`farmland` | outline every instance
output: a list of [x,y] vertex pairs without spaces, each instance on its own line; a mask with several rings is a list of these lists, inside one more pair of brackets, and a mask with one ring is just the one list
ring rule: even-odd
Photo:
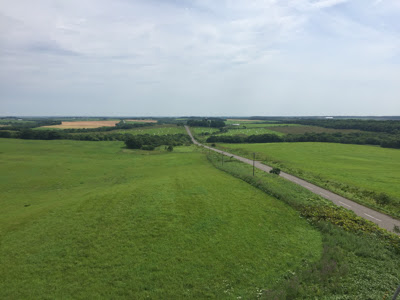
[[273,288],[277,281],[301,266],[305,259],[311,263],[319,259],[322,251],[320,232],[314,229],[289,206],[267,195],[244,182],[214,168],[201,153],[194,151],[192,147],[177,147],[172,153],[162,150],[149,151],[124,149],[122,142],[45,141],[0,139],[1,157],[0,190],[2,207],[0,214],[0,298],[176,298],[256,298],[263,288]]
[[263,127],[259,128],[239,129],[231,129],[226,132],[218,134],[216,135],[224,136],[243,135],[248,135],[246,136],[252,135],[269,134],[282,135],[284,134],[265,128],[266,127]]
[[[398,184],[400,180],[400,151],[396,149],[386,149],[370,146],[323,143],[279,143],[275,144],[224,144],[223,147],[251,157],[250,153],[256,152],[258,159],[298,176],[365,204],[396,216],[400,216],[399,202],[400,196],[400,190]],[[392,203],[383,207],[376,204],[375,199],[376,195],[367,193],[371,191],[377,193],[386,193],[393,199]]]
[[88,128],[109,127],[113,127],[119,122],[117,121],[73,121],[71,122],[63,121],[61,125],[43,126],[41,127],[44,128],[51,128],[62,129],[83,128]]

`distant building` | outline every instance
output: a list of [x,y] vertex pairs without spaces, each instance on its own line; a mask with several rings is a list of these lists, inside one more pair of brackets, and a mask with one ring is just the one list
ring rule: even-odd
[[240,124],[232,124],[232,126],[240,126]]
[[333,117],[325,117],[325,119],[333,119]]

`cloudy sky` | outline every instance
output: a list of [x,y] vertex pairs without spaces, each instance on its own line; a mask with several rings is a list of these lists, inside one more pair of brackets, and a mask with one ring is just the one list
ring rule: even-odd
[[145,0],[0,0],[0,115],[68,115],[155,116],[204,115],[212,116],[287,115],[400,115],[400,0],[394,0]]

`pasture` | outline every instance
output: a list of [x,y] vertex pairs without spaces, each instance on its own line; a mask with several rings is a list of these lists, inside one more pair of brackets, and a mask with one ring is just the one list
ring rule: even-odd
[[243,299],[256,298],[262,289],[273,288],[277,281],[301,266],[305,260],[311,262],[319,260],[322,250],[321,235],[290,207],[242,181],[214,168],[201,153],[193,151],[193,147],[176,147],[172,153],[160,150],[150,152],[124,149],[122,142],[45,141],[0,139],[0,202],[0,298],[76,298],[81,299],[94,298],[169,299],[194,298]]
[[220,133],[216,135],[221,136],[225,136],[242,135],[246,135],[248,136],[253,135],[272,134],[280,136],[284,135],[285,134],[281,133],[268,129],[264,127],[260,127],[260,128],[239,129],[229,129],[228,132]]
[[[400,180],[400,151],[396,149],[390,149],[371,146],[327,143],[269,143],[265,144],[224,144],[223,147],[251,157],[252,153],[256,152],[257,159],[274,166],[324,187],[368,205],[398,216],[400,215],[398,199],[400,199],[400,188],[398,184]],[[374,200],[374,195],[369,195],[368,190],[377,193],[385,193],[393,198],[393,204],[385,207],[377,206]]]

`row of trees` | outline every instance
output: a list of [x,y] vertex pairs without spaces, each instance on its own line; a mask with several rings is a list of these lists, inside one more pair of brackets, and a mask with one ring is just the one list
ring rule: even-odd
[[301,119],[299,120],[286,121],[286,123],[292,123],[304,125],[320,126],[321,127],[339,129],[356,129],[364,131],[379,132],[391,133],[393,134],[400,133],[400,120],[373,120],[351,119]]
[[152,145],[155,147],[162,145],[171,145],[173,146],[191,143],[188,134],[177,134],[159,135],[161,136],[145,134],[141,135],[136,135],[120,133],[111,133],[107,134],[97,133],[70,133],[59,130],[35,130],[27,129],[25,130],[10,132],[12,131],[0,131],[0,138],[17,138],[24,139],[47,140],[68,139],[72,140],[95,141],[122,141],[126,142],[127,140],[136,141],[141,145]]
[[208,143],[222,142],[223,143],[266,143],[289,142],[326,142],[350,144],[356,144],[379,145],[383,147],[400,149],[400,137],[395,135],[370,133],[351,133],[347,134],[339,133],[307,133],[303,134],[291,134],[284,136],[279,136],[272,134],[268,134],[245,136],[241,135],[227,136],[212,136],[207,139]]
[[149,135],[130,135],[126,138],[125,143],[128,149],[133,149],[154,150],[154,148],[163,145],[168,145],[167,150],[172,151],[173,146],[177,146],[186,144],[190,144],[190,139],[188,135],[184,134],[155,135]]
[[8,125],[0,127],[0,131],[3,130],[10,130],[17,131],[26,129],[30,128],[34,128],[44,126],[60,125],[61,121],[49,119],[40,119],[36,120],[25,120],[20,122],[16,121],[3,122],[2,125]]
[[187,123],[188,126],[197,127],[206,127],[221,128],[225,126],[225,123],[223,119],[219,119],[215,118],[217,119],[211,119],[193,120],[188,120]]

